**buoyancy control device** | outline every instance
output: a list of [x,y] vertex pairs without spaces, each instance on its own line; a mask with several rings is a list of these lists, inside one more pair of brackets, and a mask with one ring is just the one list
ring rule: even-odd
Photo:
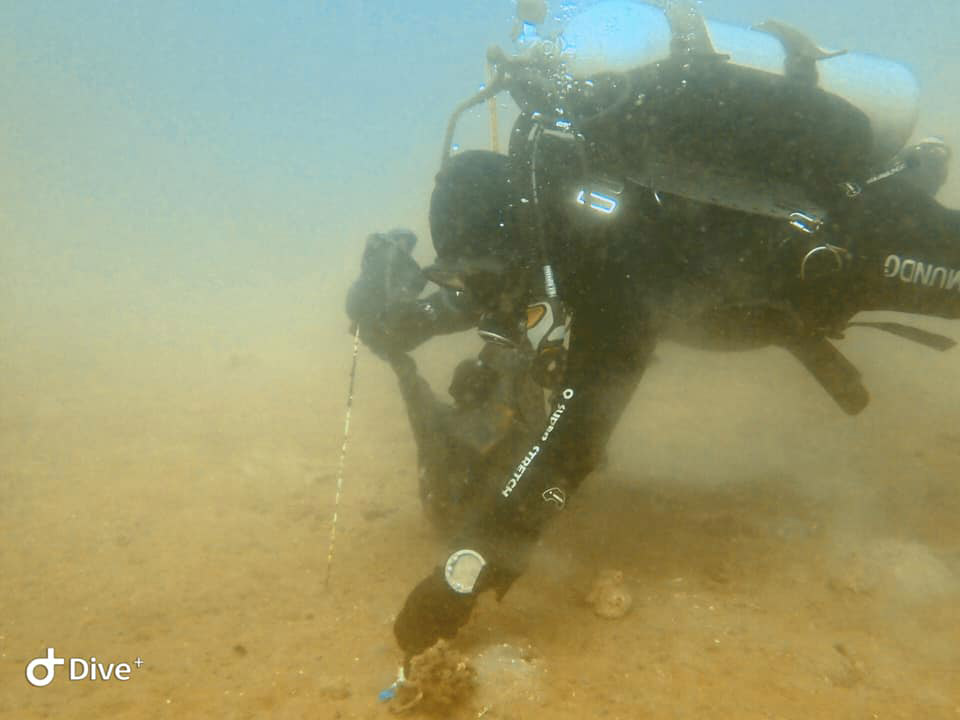
[[[863,53],[824,50],[798,30],[774,21],[746,29],[706,19],[686,0],[666,0],[661,6],[626,0],[603,0],[575,14],[555,36],[541,35],[533,22],[524,22],[516,36],[517,52],[509,56],[497,47],[487,52],[494,78],[488,86],[457,108],[448,127],[442,158],[449,156],[455,124],[463,110],[506,89],[518,104],[522,115],[514,129],[510,152],[521,163],[531,228],[540,230],[534,263],[542,267],[545,300],[550,309],[547,332],[536,322],[527,332],[535,353],[549,358],[549,367],[562,369],[564,307],[553,278],[551,239],[542,230],[538,192],[546,180],[541,148],[563,142],[578,161],[579,178],[570,199],[600,218],[618,214],[622,189],[631,185],[673,195],[693,201],[784,220],[800,235],[814,236],[835,204],[884,171],[912,133],[918,112],[918,84],[908,69],[895,62]],[[809,247],[822,250],[818,240]]]

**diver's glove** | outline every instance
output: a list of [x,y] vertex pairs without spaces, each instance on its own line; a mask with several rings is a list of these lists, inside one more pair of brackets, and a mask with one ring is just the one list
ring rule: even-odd
[[458,593],[447,584],[442,568],[437,568],[433,573],[421,581],[409,595],[394,624],[394,634],[407,659],[424,651],[441,638],[453,638],[469,618],[476,601],[476,593]]
[[411,254],[417,240],[411,231],[397,229],[384,233],[375,233],[367,237],[361,264],[361,273],[348,292],[346,303],[346,311],[353,329],[359,327],[361,340],[376,353],[386,356],[409,349],[406,336],[410,334],[397,319],[398,307],[413,307],[427,280]]

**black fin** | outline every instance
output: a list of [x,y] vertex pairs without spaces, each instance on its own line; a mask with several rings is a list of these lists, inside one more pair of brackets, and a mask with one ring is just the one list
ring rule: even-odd
[[870,398],[869,393],[861,381],[860,371],[824,337],[816,336],[794,339],[784,345],[811,373],[832,398],[847,414],[854,415],[860,413],[869,403]]
[[957,345],[956,341],[948,337],[911,326],[895,322],[849,322],[846,327],[852,327],[856,326],[873,328],[887,332],[902,338],[916,342],[929,348],[943,352],[951,349]]

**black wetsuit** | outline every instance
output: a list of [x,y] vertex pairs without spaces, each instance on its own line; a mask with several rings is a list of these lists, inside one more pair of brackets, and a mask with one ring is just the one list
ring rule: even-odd
[[[859,412],[869,400],[856,371],[827,340],[840,334],[853,315],[863,310],[889,310],[960,319],[960,212],[948,209],[896,177],[877,183],[834,207],[827,224],[809,238],[775,220],[634,188],[626,192],[621,205],[626,211],[614,222],[595,226],[586,234],[581,222],[558,207],[553,230],[566,237],[583,233],[556,261],[559,288],[572,316],[566,374],[553,413],[527,452],[513,459],[514,472],[503,477],[486,512],[458,534],[450,549],[471,548],[488,561],[477,589],[493,588],[501,595],[525,568],[528,554],[545,523],[598,463],[608,440],[641,377],[658,339],[669,335],[703,347],[735,348],[776,344],[787,348],[805,364],[846,412]],[[475,594],[457,595],[444,586],[439,568],[413,591],[395,625],[399,642],[409,655],[419,651],[438,637],[451,635],[468,618]],[[840,249],[823,251],[828,265],[812,277],[800,278],[801,263],[812,249],[829,246]]]
[[[891,310],[960,319],[960,212],[948,209],[897,175],[841,187],[840,181],[857,173],[856,148],[836,160],[839,168],[834,175],[829,163],[808,164],[798,154],[785,172],[788,179],[815,168],[800,179],[823,214],[811,222],[788,223],[787,219],[660,191],[629,178],[629,157],[618,176],[616,151],[639,135],[624,134],[620,141],[575,143],[543,138],[541,150],[531,149],[533,120],[522,116],[515,129],[511,152],[520,188],[530,178],[531,162],[536,159],[536,180],[529,180],[524,211],[540,213],[526,223],[528,234],[546,238],[559,292],[572,316],[566,371],[551,414],[541,433],[494,490],[490,509],[458,533],[449,550],[473,549],[487,561],[472,593],[456,593],[446,584],[441,566],[412,591],[394,626],[398,641],[408,656],[455,632],[468,619],[477,591],[492,588],[501,596],[525,567],[528,555],[543,526],[596,465],[660,338],[677,337],[702,347],[737,348],[777,344],[793,352],[848,414],[862,411],[869,399],[856,371],[830,343],[860,310]],[[578,187],[587,192],[603,184],[583,175],[585,166],[613,167],[618,186],[616,213],[592,213],[585,204],[573,202]],[[835,137],[837,148],[854,147],[862,119],[853,116]],[[594,122],[594,139],[618,134],[603,117]],[[759,166],[757,177],[765,178],[780,168]],[[676,137],[695,132],[689,121]],[[767,139],[774,150],[780,136],[774,132]],[[812,96],[797,101],[800,108],[811,106]]]

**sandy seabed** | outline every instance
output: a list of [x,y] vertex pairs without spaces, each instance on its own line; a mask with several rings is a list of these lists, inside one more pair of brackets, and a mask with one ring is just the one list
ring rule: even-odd
[[[479,695],[448,717],[660,719],[960,718],[960,350],[940,354],[870,329],[854,329],[841,344],[872,390],[873,403],[859,418],[846,418],[785,353],[705,354],[664,343],[615,436],[606,465],[590,478],[538,546],[531,569],[499,604],[486,597],[455,646],[477,658],[497,647],[523,648],[514,677],[479,674]],[[414,447],[391,375],[376,358],[362,350],[330,585],[323,585],[351,353],[349,337],[333,334],[322,357],[293,361],[276,351],[225,354],[200,373],[187,359],[144,359],[141,373],[112,372],[110,363],[77,368],[67,357],[39,368],[4,357],[4,400],[0,414],[0,719],[47,718],[390,718],[376,694],[392,681],[398,658],[390,623],[412,585],[440,559],[442,543],[425,523],[417,501]],[[69,681],[62,673],[46,688],[29,688],[23,668],[51,646],[59,656],[143,662],[127,682]],[[632,611],[619,620],[598,619],[584,600],[597,571],[619,569],[634,600]],[[420,358],[438,390],[457,356],[425,349]],[[960,337],[960,324],[923,319],[919,325]]]

